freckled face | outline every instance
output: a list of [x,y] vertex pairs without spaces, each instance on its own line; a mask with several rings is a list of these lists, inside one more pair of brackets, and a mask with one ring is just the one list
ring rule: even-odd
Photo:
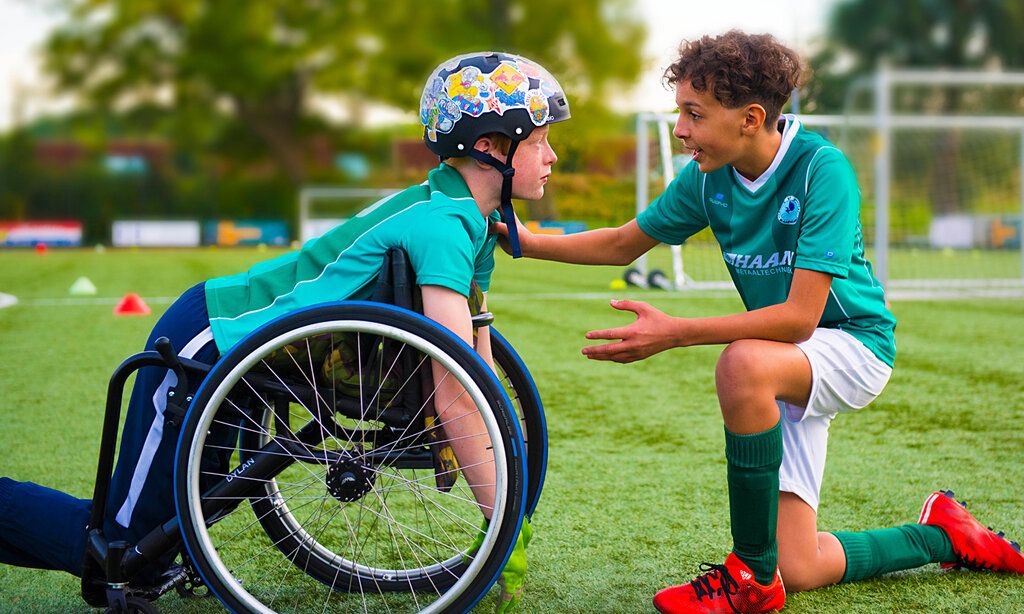
[[679,115],[673,131],[674,136],[682,140],[685,147],[692,151],[692,158],[698,165],[700,170],[705,173],[711,172],[733,162],[743,154],[743,144],[741,131],[746,113],[743,108],[731,109],[724,107],[714,97],[710,91],[699,92],[693,89],[689,81],[682,81],[676,84],[676,101]]
[[513,196],[520,199],[531,200],[537,200],[544,196],[544,188],[551,173],[551,167],[558,159],[547,139],[549,130],[549,126],[542,126],[533,130],[529,137],[520,143],[514,155],[512,164],[515,169],[515,174],[513,178]]

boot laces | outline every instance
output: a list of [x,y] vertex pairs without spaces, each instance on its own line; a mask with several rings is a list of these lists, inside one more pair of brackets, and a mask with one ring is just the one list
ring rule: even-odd
[[[703,573],[699,575],[690,583],[698,600],[702,601],[705,597],[714,598],[718,592],[723,595],[733,612],[739,612],[733,603],[731,597],[739,592],[739,584],[732,576],[728,568],[724,565],[705,563],[700,563],[700,569]],[[718,584],[717,588],[711,585],[716,580]]]

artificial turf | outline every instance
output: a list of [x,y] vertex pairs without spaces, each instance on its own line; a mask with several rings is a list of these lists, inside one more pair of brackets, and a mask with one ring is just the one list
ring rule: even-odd
[[[536,512],[522,612],[651,612],[650,597],[663,586],[689,581],[702,561],[720,563],[730,547],[722,426],[714,391],[714,365],[721,347],[699,347],[670,351],[631,366],[587,361],[580,353],[586,330],[623,325],[632,319],[609,308],[607,298],[639,298],[678,316],[720,315],[742,309],[735,293],[689,294],[636,290],[608,291],[608,284],[622,269],[499,259],[488,303],[498,329],[513,342],[531,370],[544,400],[549,430],[549,463],[544,495]],[[819,521],[823,530],[861,530],[915,522],[925,496],[939,488],[953,489],[982,521],[1024,539],[1024,348],[1020,342],[1024,305],[1020,299],[986,300],[896,301],[898,357],[892,380],[880,398],[866,409],[834,420]],[[141,348],[152,325],[171,300],[194,283],[211,276],[233,273],[276,253],[247,250],[129,251],[51,250],[45,255],[24,251],[0,252],[0,292],[18,296],[19,304],[0,310],[0,475],[34,481],[87,498],[92,492],[107,379],[120,360]],[[965,572],[942,572],[933,564],[922,569],[790,596],[785,610],[791,612],[1024,612],[1024,578]],[[0,566],[0,612],[89,612],[79,596],[77,579],[62,573]],[[113,302],[129,291],[148,299],[153,316],[114,317]],[[171,594],[156,602],[163,611],[219,612],[216,600],[184,601]],[[67,288],[83,274],[99,288],[98,298],[71,299]],[[479,612],[493,609],[493,595],[478,606]],[[668,264],[667,250],[658,249],[654,260]]]

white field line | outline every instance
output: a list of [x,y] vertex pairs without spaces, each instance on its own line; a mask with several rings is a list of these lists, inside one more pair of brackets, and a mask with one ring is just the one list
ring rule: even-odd
[[[659,292],[655,291],[618,291],[559,293],[488,293],[488,299],[493,302],[550,301],[566,301],[627,299],[644,301],[691,300],[730,298],[737,296],[733,290],[701,290]],[[1024,288],[995,288],[917,289],[901,288],[887,290],[886,297],[891,300],[901,301],[964,300],[987,298],[1002,299],[1024,298]],[[0,309],[17,305],[30,307],[116,305],[122,297],[70,297],[19,299],[12,295],[0,293]],[[163,305],[172,303],[178,297],[143,297],[146,304]]]
[[[43,306],[71,306],[94,305],[115,305],[122,300],[123,297],[71,297],[49,298],[39,298],[18,300],[14,297],[10,297],[17,303],[24,306],[36,307]],[[155,304],[159,305],[172,303],[178,297],[142,297],[147,304]],[[8,305],[2,305],[2,299],[0,299],[0,307]],[[0,295],[1,297],[10,295]]]

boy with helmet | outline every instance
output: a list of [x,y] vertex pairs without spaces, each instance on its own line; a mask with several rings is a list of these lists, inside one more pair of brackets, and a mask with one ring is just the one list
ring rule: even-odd
[[980,524],[945,491],[930,495],[917,523],[875,531],[832,533],[817,531],[817,511],[830,420],[839,413],[861,409],[879,395],[889,379],[895,358],[894,318],[885,305],[884,293],[865,257],[859,218],[859,193],[853,170],[841,152],[821,137],[802,128],[797,116],[780,114],[802,71],[798,55],[769,36],[734,32],[682,43],[679,59],[665,72],[668,83],[674,85],[679,116],[673,132],[692,152],[692,160],[647,210],[624,226],[564,236],[534,236],[518,228],[525,256],[585,264],[628,264],[660,242],[678,244],[710,225],[747,312],[723,317],[673,318],[640,301],[612,301],[613,308],[634,312],[638,320],[625,327],[588,333],[586,338],[618,341],[582,349],[587,358],[632,363],[673,347],[728,343],[716,366],[716,387],[725,426],[725,447],[733,549],[723,564],[703,564],[701,574],[688,584],[663,590],[654,597],[654,606],[663,613],[760,613],[782,608],[786,593],[872,577],[933,562],[1024,574],[1024,560],[1018,546]]
[[[347,299],[370,299],[386,251],[397,247],[406,251],[422,292],[423,313],[474,345],[468,299],[474,286],[486,293],[494,267],[493,252],[496,237],[487,233],[499,207],[505,219],[512,219],[511,198],[540,199],[556,156],[547,141],[548,125],[570,118],[568,102],[558,82],[540,66],[518,55],[487,52],[461,55],[438,66],[427,81],[420,107],[426,145],[443,160],[424,182],[370,205],[348,222],[305,244],[300,250],[257,265],[241,274],[207,280],[186,291],[156,323],[145,349],[153,349],[156,338],[167,336],[182,357],[211,363],[250,332],[281,315],[312,304]],[[172,488],[176,429],[166,427],[167,390],[177,382],[172,370],[148,367],[139,372],[132,393],[107,507],[111,511],[102,530],[107,539],[135,542],[175,513]],[[35,484],[0,478],[0,562],[83,574],[85,531],[91,503]],[[455,402],[440,421],[478,503],[493,498],[494,468],[478,439],[458,435],[473,431],[475,415]],[[512,609],[520,594],[526,569],[525,550],[531,530],[527,522],[501,579],[503,592],[498,611]],[[477,351],[490,363],[490,340],[485,327],[474,340]],[[449,378],[439,384],[439,394],[457,398],[457,384]],[[486,521],[490,509],[480,506]]]

